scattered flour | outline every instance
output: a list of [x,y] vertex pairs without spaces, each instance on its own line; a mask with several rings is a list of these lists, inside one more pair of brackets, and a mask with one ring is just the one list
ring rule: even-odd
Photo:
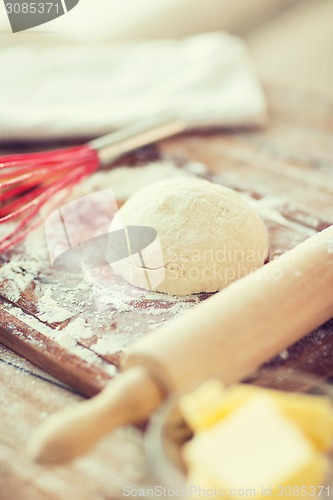
[[54,339],[57,331],[53,329],[49,326],[44,323],[40,322],[38,319],[31,315],[24,312],[21,308],[14,306],[10,304],[2,303],[2,307],[15,317],[29,326],[34,329],[38,331],[47,337]]
[[203,176],[207,174],[208,172],[206,165],[202,163],[193,161],[188,163],[187,163],[184,168],[189,172],[195,175],[199,176]]
[[[69,334],[73,325],[70,326],[67,332],[65,327],[63,330],[54,329],[43,323],[36,318],[26,313],[20,308],[7,304],[3,304],[4,309],[6,310],[15,317],[34,329],[57,343],[68,351],[77,356],[89,364],[96,365],[103,365],[103,368],[107,368],[108,364],[102,360],[98,354],[87,348],[80,346],[77,342],[77,338],[80,338],[79,331],[77,336]],[[113,372],[116,370],[114,366],[111,370]]]
[[[205,166],[196,162],[187,164],[186,169],[178,168],[174,163],[166,161],[157,161],[144,166],[133,167],[129,166],[124,166],[118,167],[112,170],[98,172],[82,182],[72,193],[72,198],[83,196],[102,189],[112,188],[117,200],[126,200],[135,192],[151,183],[162,180],[176,177],[193,176],[198,172],[194,172],[200,170],[201,173],[205,172]],[[191,172],[191,164],[193,169]]]
[[59,306],[52,296],[52,289],[48,288],[44,294],[38,301],[38,307],[39,311],[38,318],[44,321],[51,323],[56,323],[64,321],[72,317],[73,313]]
[[95,352],[101,355],[115,354],[123,351],[123,347],[122,343],[118,342],[113,338],[107,339],[109,338],[99,338],[93,347]]
[[284,350],[286,351],[281,352],[279,356],[280,356],[280,358],[284,360],[288,359],[289,355],[289,354],[288,350]]
[[38,268],[34,267],[36,272],[32,272],[31,266],[27,267],[25,262],[14,258],[9,262],[0,268],[0,278],[1,286],[5,287],[6,292],[6,296],[10,301],[16,302],[20,297],[22,292],[24,292],[36,276],[38,272]]
[[6,298],[14,302],[16,302],[31,283],[41,271],[44,268],[49,264],[44,235],[42,228],[40,228],[28,236],[24,244],[23,248],[19,254],[15,253],[11,256],[10,260],[0,267],[0,289],[4,288]]
[[84,318],[80,317],[73,319],[63,330],[65,332],[67,336],[71,336],[77,339],[84,339],[91,338],[94,334],[93,330],[88,326]]
[[[70,288],[52,273],[43,226],[27,238],[20,250],[20,254],[13,253],[9,262],[5,262],[0,269],[0,281],[1,293],[15,303],[31,283],[41,282],[41,295],[38,301],[39,319],[23,312],[20,308],[8,305],[2,305],[14,316],[79,357],[87,363],[101,365],[111,376],[117,372],[116,367],[102,360],[100,356],[117,353],[126,349],[127,345],[144,333],[145,324],[147,330],[153,330],[166,321],[194,306],[201,299],[197,296],[187,296],[180,299],[156,292],[137,289],[111,285],[110,290],[102,286],[88,275],[82,277],[75,287]],[[158,161],[142,167],[131,167],[125,166],[109,171],[101,171],[93,175],[78,186],[72,194],[72,199],[103,189],[112,188],[118,200],[123,201],[139,189],[151,183],[165,178],[204,175],[207,167],[194,161],[180,169],[168,161]],[[310,236],[314,234],[313,230],[288,220],[277,211],[282,200],[266,196],[259,201],[243,195],[262,216],[288,228],[303,232]],[[111,323],[113,311],[117,314],[117,335],[108,335],[107,329]],[[43,322],[62,322],[71,318],[69,324],[61,329],[53,329]],[[95,337],[98,339],[89,349],[78,344],[78,342]],[[327,245],[328,252],[333,254],[333,239]],[[288,359],[288,350],[279,354],[282,359]],[[149,303],[144,312],[140,308],[140,302]],[[49,289],[43,285],[45,275],[48,279]],[[75,310],[75,314],[67,309],[68,305]],[[78,308],[85,313],[79,317]],[[100,310],[96,311],[95,304],[100,305]],[[99,328],[103,330],[102,337]],[[90,304],[92,309],[88,311]]]
[[112,377],[116,376],[118,374],[118,370],[117,370],[116,366],[115,366],[110,363],[106,364],[105,368],[108,374]]
[[317,232],[315,230],[309,227],[305,226],[300,223],[292,221],[283,216],[279,211],[279,207],[281,206],[281,200],[282,199],[270,196],[266,196],[258,200],[253,198],[246,194],[242,194],[242,196],[248,203],[254,209],[264,218],[282,226],[305,234],[309,237],[315,234]]

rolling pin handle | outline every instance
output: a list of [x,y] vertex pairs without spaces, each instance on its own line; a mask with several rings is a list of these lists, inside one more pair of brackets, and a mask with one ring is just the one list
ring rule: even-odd
[[80,404],[66,409],[50,417],[37,431],[30,443],[28,450],[29,456],[38,463],[53,464],[66,462],[87,451],[104,435],[119,426],[129,424],[144,422],[160,403],[165,396],[162,389],[151,377],[144,367],[134,367],[111,382],[95,397]]

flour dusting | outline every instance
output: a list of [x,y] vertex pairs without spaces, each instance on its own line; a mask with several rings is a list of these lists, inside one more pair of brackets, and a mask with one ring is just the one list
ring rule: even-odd
[[[85,363],[100,366],[112,377],[118,369],[111,364],[121,358],[129,345],[142,336],[196,304],[200,298],[193,296],[178,298],[155,292],[138,289],[112,275],[109,266],[78,275],[57,271],[51,267],[44,227],[40,228],[29,235],[18,248],[11,252],[0,268],[0,286],[1,294],[13,303],[17,303],[29,289],[28,301],[32,303],[32,314],[24,312],[21,308],[7,304],[4,306],[8,312],[40,334],[52,340],[69,353],[82,359]],[[194,162],[181,169],[170,161],[157,161],[142,167],[131,167],[125,166],[109,171],[101,171],[87,179],[73,190],[70,200],[101,190],[112,188],[117,198],[122,202],[141,187],[164,178],[204,175],[206,167],[200,163]],[[104,215],[97,213],[90,223],[95,224]]]
[[74,315],[66,309],[60,307],[54,299],[52,295],[52,289],[48,288],[42,297],[38,301],[38,306],[39,312],[38,317],[43,321],[51,322],[52,323],[56,323],[64,321],[72,317]]
[[109,171],[99,171],[82,182],[73,192],[71,197],[75,198],[89,194],[98,190],[112,188],[116,199],[122,201],[127,199],[138,190],[150,184],[164,179],[175,178],[180,178],[197,175],[199,171],[202,176],[206,171],[206,166],[197,162],[191,162],[186,165],[186,169],[177,167],[173,162],[165,161],[156,161],[143,166],[139,166],[134,168],[130,166],[121,166]]
[[[116,375],[118,361],[133,342],[193,307],[207,296],[203,294],[177,297],[133,287],[123,279],[114,275],[109,266],[103,266],[90,272],[72,274],[53,269],[50,262],[44,228],[35,231],[16,249],[4,256],[0,264],[0,294],[9,301],[16,303],[23,298],[32,310],[25,312],[19,307],[4,303],[2,308],[43,336],[50,339],[70,354],[79,358],[86,364],[99,367],[110,376]],[[205,165],[195,162],[188,163],[180,168],[170,161],[157,161],[142,167],[123,166],[109,171],[100,171],[84,181],[73,191],[70,200],[101,190],[112,188],[120,204],[140,188],[165,178],[204,175],[208,174]],[[296,221],[288,219],[288,214],[281,214],[281,202],[279,198],[267,195],[257,199],[247,194],[242,195],[265,219],[271,238],[271,257],[279,255],[315,233],[314,225],[320,223],[319,219],[304,216]],[[41,351],[44,347],[43,342],[36,336],[33,340]],[[89,212],[87,221],[93,224],[99,220],[98,213],[95,219]],[[333,240],[327,243],[327,251],[333,254]],[[285,360],[289,353],[285,350],[279,357]],[[296,269],[295,276],[300,276]]]

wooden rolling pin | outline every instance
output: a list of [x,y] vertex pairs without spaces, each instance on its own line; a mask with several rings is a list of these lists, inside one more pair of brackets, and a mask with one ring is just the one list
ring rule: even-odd
[[99,395],[76,406],[54,415],[43,424],[30,443],[30,454],[39,462],[58,463],[68,460],[87,451],[99,438],[117,426],[144,421],[169,393],[185,388],[211,376],[220,375],[226,384],[240,380],[254,371],[262,364],[332,317],[333,311],[333,225],[260,269],[236,282],[133,345],[125,361],[122,374],[108,385]]

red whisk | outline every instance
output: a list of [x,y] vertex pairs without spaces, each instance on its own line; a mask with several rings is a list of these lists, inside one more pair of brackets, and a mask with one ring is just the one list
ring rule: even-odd
[[67,197],[70,191],[79,181],[95,171],[100,167],[104,167],[123,154],[130,151],[185,130],[184,122],[163,116],[144,122],[138,126],[134,126],[112,133],[81,146],[36,153],[12,155],[0,157],[0,224],[13,223],[5,236],[0,238],[0,254],[6,251],[23,240],[26,236],[42,222],[47,215]]

